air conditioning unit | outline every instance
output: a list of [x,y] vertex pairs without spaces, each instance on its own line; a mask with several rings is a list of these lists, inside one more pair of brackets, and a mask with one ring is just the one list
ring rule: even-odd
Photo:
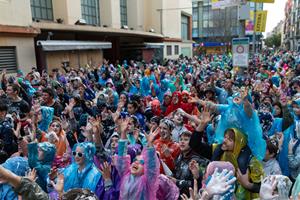
[[149,32],[155,33],[154,32],[156,31],[152,28],[148,30],[150,31]]
[[57,18],[59,19],[56,19],[56,22],[60,24],[61,24],[65,21],[61,18]]
[[86,25],[86,23],[87,25],[86,20],[82,19],[80,19],[76,21],[75,24],[76,25]]
[[128,26],[127,25],[123,25],[122,24],[121,29],[125,29],[128,30]]

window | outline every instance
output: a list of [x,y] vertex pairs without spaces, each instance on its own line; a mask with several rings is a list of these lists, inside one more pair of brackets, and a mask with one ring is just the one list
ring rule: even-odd
[[192,10],[193,14],[193,21],[198,21],[198,8],[193,8],[193,12]]
[[199,37],[199,34],[198,29],[194,28],[193,27],[192,33],[192,37],[196,37],[194,38]]
[[209,23],[206,19],[204,22],[203,20],[203,27],[206,28],[208,27]]
[[198,28],[198,21],[193,21],[193,28]]
[[8,73],[9,72],[12,73],[17,71],[16,51],[16,47],[0,47],[0,70],[6,69]]
[[209,8],[207,6],[203,8],[203,18],[204,20],[208,20],[209,18]]
[[99,0],[81,0],[81,7],[82,17],[86,22],[87,24],[92,25],[99,25]]
[[179,55],[179,45],[175,45],[175,55]]
[[120,0],[120,14],[121,22],[121,26],[126,25],[128,25],[127,16],[127,0]]
[[167,47],[167,56],[173,55],[172,54],[172,47],[173,46],[169,45]]
[[31,0],[31,8],[32,16],[34,19],[45,20],[53,20],[53,15],[52,0]]
[[187,40],[189,39],[188,34],[189,36],[189,20],[187,16],[183,15],[181,17],[181,37],[183,40]]

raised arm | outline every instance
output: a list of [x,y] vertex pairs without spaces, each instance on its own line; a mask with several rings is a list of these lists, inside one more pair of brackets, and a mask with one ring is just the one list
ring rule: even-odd
[[128,142],[126,134],[128,127],[128,119],[125,119],[120,125],[121,138],[120,139],[118,143],[118,153],[116,167],[118,171],[120,176],[122,177],[128,173],[130,172],[130,157],[131,156],[127,155],[127,146]]
[[252,117],[253,111],[251,104],[249,101],[250,100],[248,99],[252,97],[249,97],[249,93],[248,89],[245,89],[243,92],[242,97],[244,106],[244,110],[247,116],[250,118]]
[[160,169],[160,165],[159,160],[157,156],[156,151],[153,145],[153,142],[157,134],[150,133],[149,136],[146,132],[145,134],[147,141],[147,146],[143,152],[143,157],[145,161],[145,171],[144,176],[146,180],[148,185],[150,186],[154,184],[155,185],[157,181],[159,174]]
[[183,110],[180,108],[178,110],[182,115],[184,117],[190,120],[191,121],[195,122],[195,124],[200,124],[201,120],[196,116],[195,115],[191,115],[187,113]]
[[211,159],[212,155],[212,146],[204,142],[203,141],[203,135],[205,134],[204,131],[207,125],[211,120],[211,117],[210,112],[207,111],[207,109],[203,109],[205,110],[202,112],[201,120],[198,126],[193,134],[192,134],[189,145],[195,152],[204,157],[208,159]]
[[286,96],[284,99],[284,95],[282,98],[281,96],[280,102],[282,106],[283,119],[282,126],[282,131],[284,131],[291,126],[294,122],[294,118],[290,111],[289,110],[287,105],[287,101]]

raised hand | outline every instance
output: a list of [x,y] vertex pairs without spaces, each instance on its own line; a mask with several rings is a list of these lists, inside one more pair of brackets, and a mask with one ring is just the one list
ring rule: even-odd
[[189,163],[189,168],[193,175],[194,179],[198,179],[199,177],[199,165],[197,161],[193,160]]
[[208,123],[212,120],[212,116],[210,112],[208,107],[206,106],[205,106],[203,111],[201,115],[201,119],[203,123],[207,124]]
[[247,97],[249,93],[249,90],[246,86],[241,92],[242,98],[243,100],[247,99]]
[[65,115],[62,115],[61,117],[61,121],[62,129],[65,131],[67,131],[69,127],[69,123]]
[[64,183],[64,175],[62,174],[58,174],[57,178],[57,182],[55,184],[53,180],[51,180],[51,184],[57,192],[61,194],[63,193]]
[[129,118],[125,118],[124,120],[123,118],[119,124],[119,130],[121,134],[121,139],[127,139],[127,135],[126,135],[128,131],[128,128]]
[[288,145],[289,154],[293,154],[293,149],[296,144],[298,140],[296,139],[291,139]]
[[121,110],[125,105],[126,104],[122,101],[121,101],[118,103],[117,110],[121,111]]
[[182,200],[200,200],[200,197],[198,191],[198,184],[196,179],[194,179],[194,183],[193,188],[194,189],[190,188],[189,189],[190,198],[188,198],[186,194],[181,195]]
[[73,108],[76,104],[75,100],[72,98],[71,100],[70,98],[69,104],[66,104],[65,110],[64,110],[66,114],[70,113],[71,112]]
[[273,177],[267,177],[261,181],[261,186],[259,195],[261,200],[274,200],[278,198],[279,196],[280,195],[275,195],[273,194],[275,189],[276,189],[277,183],[275,176],[271,176]]
[[99,169],[104,179],[104,180],[108,180],[111,179],[111,164],[107,163],[109,162],[104,162],[103,165],[100,166],[100,169]]
[[33,169],[31,169],[27,174],[26,172],[26,177],[32,181],[35,182],[37,178],[37,174],[36,174],[37,172],[34,167]]
[[236,178],[235,177],[231,178],[229,177],[233,176],[233,172],[231,171],[227,172],[229,171],[226,169],[224,169],[221,173],[221,174],[218,173],[218,169],[216,168],[213,174],[211,179],[207,185],[205,190],[206,190],[209,195],[209,196],[218,195],[222,194],[228,191],[232,186],[231,186],[236,180]]
[[153,146],[153,143],[156,137],[159,133],[159,131],[157,131],[157,128],[153,133],[151,130],[149,134],[147,134],[144,130],[144,133],[148,143],[148,146]]

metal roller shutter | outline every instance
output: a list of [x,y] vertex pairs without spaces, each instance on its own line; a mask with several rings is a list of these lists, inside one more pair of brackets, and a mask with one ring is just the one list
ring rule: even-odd
[[6,69],[8,73],[9,72],[16,72],[17,70],[16,53],[16,47],[0,47],[0,70]]

